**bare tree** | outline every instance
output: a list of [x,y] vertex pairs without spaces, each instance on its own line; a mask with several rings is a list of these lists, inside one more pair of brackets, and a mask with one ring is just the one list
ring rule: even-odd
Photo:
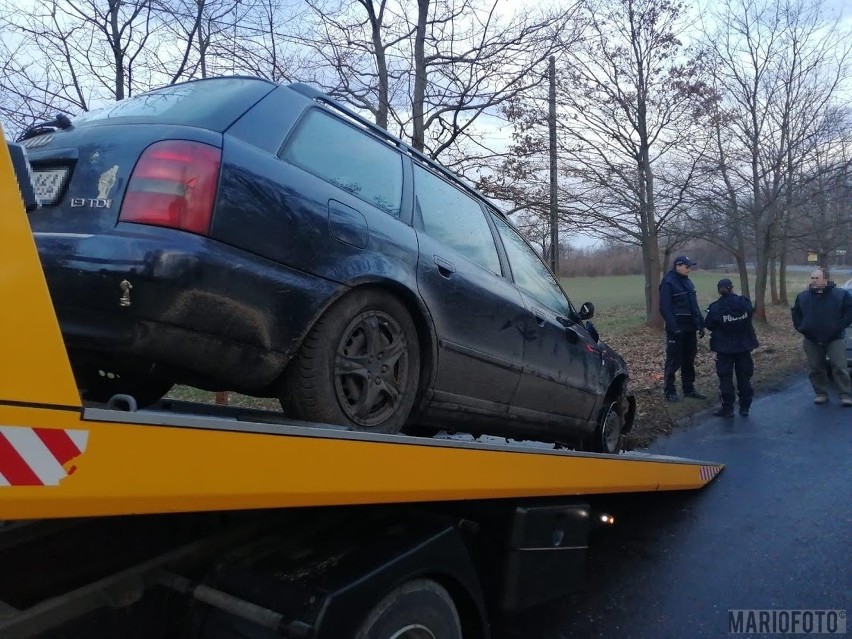
[[197,77],[230,73],[254,74],[277,81],[293,79],[301,60],[294,50],[293,33],[305,8],[282,0],[51,0],[16,10],[9,0],[0,0],[0,28],[5,33],[0,48],[0,88],[4,91],[0,104],[5,119],[18,131],[35,120],[52,118],[56,112],[78,113],[104,101],[119,100],[140,91]]
[[149,60],[149,39],[152,34],[152,6],[150,0],[50,0],[32,4],[26,11],[13,6],[9,0],[5,0],[0,12],[5,18],[6,26],[21,38],[13,53],[11,64],[6,66],[8,74],[3,77],[4,89],[9,91],[34,114],[45,116],[59,111],[74,112],[89,110],[91,100],[107,99],[120,100],[138,90],[151,87]]
[[211,45],[218,37],[222,37],[243,14],[238,8],[240,3],[235,0],[156,0],[158,22],[162,28],[163,39],[172,46],[162,47],[157,51],[157,60],[161,74],[168,77],[169,84],[194,77],[208,78],[208,63]]
[[[415,148],[452,165],[479,142],[472,133],[481,115],[494,112],[499,105],[546,80],[539,67],[555,49],[562,45],[568,36],[574,4],[553,14],[518,12],[508,15],[501,14],[497,0],[426,0],[400,5],[381,0],[360,0],[354,3],[331,4],[320,0],[310,0],[316,16],[316,26],[310,37],[303,40],[317,52],[321,63],[313,68],[311,79],[331,95],[371,113],[377,123],[410,140]],[[461,144],[466,144],[464,153],[457,152]]]
[[[678,38],[686,18],[684,5],[666,0],[619,0],[607,3],[587,0],[581,5],[590,30],[583,41],[565,50],[558,97],[561,176],[560,203],[563,214],[572,224],[604,238],[632,243],[642,248],[645,282],[647,324],[661,326],[658,310],[661,229],[672,227],[667,236],[669,249],[686,239],[681,220],[688,205],[688,190],[708,139],[697,127],[714,95],[704,82],[697,52],[687,50]],[[516,172],[542,170],[526,160],[544,148],[540,125],[545,112],[540,104],[514,105],[506,112],[516,125],[516,159],[510,163]]]
[[0,15],[0,119],[3,123],[7,135],[16,138],[24,129],[35,121],[49,119],[54,98],[52,94],[53,86],[44,80],[46,73],[44,69],[27,62],[26,48],[21,38],[14,32],[14,28]]
[[[707,156],[700,165],[700,178],[693,183],[692,190],[696,205],[688,216],[697,235],[731,255],[737,266],[740,282],[739,289],[745,297],[751,297],[747,259],[749,246],[754,246],[749,233],[748,194],[742,192],[741,183],[734,170],[739,149],[729,132],[731,115],[726,111],[718,100],[711,106],[711,117],[708,123],[713,140]],[[718,93],[718,79],[715,79],[714,90]]]
[[736,149],[724,162],[733,188],[749,206],[748,216],[755,245],[755,297],[756,318],[766,320],[765,303],[772,256],[786,254],[783,243],[796,189],[795,176],[813,148],[813,139],[822,112],[835,100],[848,75],[849,42],[823,17],[821,3],[801,0],[725,0],[714,8],[714,21],[720,27],[707,39],[707,45],[714,53],[717,74],[722,86],[726,111],[730,116],[724,124]]
[[852,113],[845,109],[833,111],[827,119],[818,143],[797,176],[796,187],[790,199],[794,203],[789,223],[788,239],[790,246],[803,252],[815,253],[818,265],[828,270],[830,266],[830,258],[840,250],[846,250],[852,229],[852,120]]
[[276,82],[289,82],[299,79],[302,69],[310,60],[310,54],[294,43],[308,13],[306,8],[300,3],[294,3],[283,0],[231,0],[230,6],[222,5],[222,15],[217,36],[210,41],[209,49],[214,62],[212,73],[239,73],[260,76]]
[[388,129],[392,101],[405,105],[403,76],[411,69],[411,61],[398,51],[404,42],[412,37],[414,29],[408,22],[399,5],[385,0],[357,0],[351,3],[340,0],[308,0],[306,4],[312,10],[312,21],[307,24],[307,32],[298,41],[314,52],[314,62],[303,70],[303,78],[319,86],[328,94],[370,114],[378,125]]

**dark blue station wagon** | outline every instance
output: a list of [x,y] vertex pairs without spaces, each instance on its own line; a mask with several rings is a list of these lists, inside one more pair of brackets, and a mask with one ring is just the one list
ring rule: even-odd
[[133,395],[141,406],[154,403],[176,383],[280,399],[284,412],[292,417],[376,432],[425,432],[445,428],[582,445],[586,449],[615,453],[635,413],[623,359],[597,338],[588,311],[577,312],[538,255],[496,208],[442,166],[306,85],[283,86],[262,79],[237,77],[194,81],[142,94],[33,135],[24,141],[42,206],[29,217],[76,378],[84,398],[103,402],[118,392]]

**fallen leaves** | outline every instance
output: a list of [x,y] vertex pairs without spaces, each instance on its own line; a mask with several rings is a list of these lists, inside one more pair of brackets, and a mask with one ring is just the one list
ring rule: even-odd
[[[644,326],[617,330],[607,337],[607,342],[626,359],[631,377],[630,386],[637,399],[637,415],[633,430],[626,439],[626,448],[638,448],[648,446],[658,435],[671,433],[676,426],[690,416],[714,406],[718,395],[718,379],[715,372],[715,356],[709,349],[709,338],[699,339],[696,360],[696,387],[709,398],[703,401],[683,400],[677,403],[666,402],[663,396],[663,369],[665,361],[665,341],[663,332]],[[788,307],[777,306],[767,308],[768,323],[755,325],[760,345],[753,353],[755,372],[752,382],[757,393],[767,390],[793,372],[802,369],[804,362],[800,335],[793,330]],[[678,373],[678,388],[680,385],[680,373]],[[622,323],[616,318],[614,324]]]

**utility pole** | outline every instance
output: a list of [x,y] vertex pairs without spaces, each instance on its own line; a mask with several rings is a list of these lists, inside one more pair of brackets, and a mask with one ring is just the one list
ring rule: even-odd
[[556,140],[556,94],[555,57],[550,55],[549,62],[549,116],[548,120],[549,130],[550,188],[550,267],[555,276],[558,270],[559,252],[557,186],[557,163]]

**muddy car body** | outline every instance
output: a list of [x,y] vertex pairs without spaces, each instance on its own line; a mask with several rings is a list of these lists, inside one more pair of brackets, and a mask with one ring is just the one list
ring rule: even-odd
[[441,166],[379,128],[304,85],[280,85],[256,78],[220,78],[175,85],[132,98],[24,140],[43,207],[31,214],[32,228],[79,386],[88,398],[102,401],[115,393],[132,393],[141,404],[157,401],[174,383],[280,398],[285,411],[296,417],[381,432],[449,428],[563,442],[580,441],[597,450],[617,449],[620,433],[629,428],[634,410],[623,359],[598,339],[587,313],[577,311],[532,248],[493,205]]

